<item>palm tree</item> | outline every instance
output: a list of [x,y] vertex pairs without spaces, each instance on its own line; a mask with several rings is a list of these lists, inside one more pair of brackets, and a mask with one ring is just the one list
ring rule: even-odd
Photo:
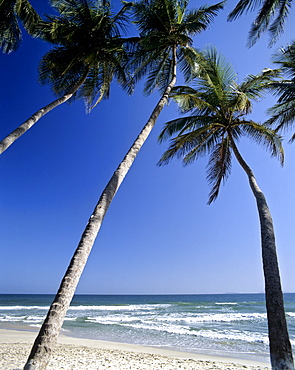
[[246,115],[252,111],[252,101],[256,101],[262,96],[263,90],[268,88],[277,72],[269,69],[257,75],[249,75],[242,84],[237,84],[237,76],[231,66],[217,53],[215,49],[211,48],[204,53],[207,65],[207,72],[194,80],[195,88],[182,86],[174,88],[172,96],[177,102],[182,112],[187,113],[191,111],[191,115],[173,120],[166,124],[160,135],[160,142],[176,134],[171,140],[169,148],[163,155],[159,163],[161,165],[166,164],[174,157],[182,158],[185,165],[190,163],[206,154],[210,154],[208,166],[207,179],[212,186],[209,198],[209,204],[217,198],[221,184],[230,175],[231,169],[232,152],[247,175],[251,189],[256,200],[260,220],[262,253],[265,284],[266,302],[272,369],[294,369],[292,352],[287,329],[276,249],[275,238],[272,219],[265,197],[258,185],[252,171],[238,150],[237,143],[241,136],[247,136],[260,144],[264,144],[273,156],[277,156],[283,163],[283,152],[280,136],[272,129],[246,118]]
[[[188,2],[176,0],[144,0],[134,5],[134,16],[140,32],[140,38],[135,52],[134,63],[136,80],[141,78],[145,72],[149,72],[147,86],[155,85],[162,90],[162,94],[149,119],[114,173],[103,191],[83,233],[77,248],[62,281],[57,294],[49,310],[46,318],[36,339],[24,370],[44,370],[49,362],[51,352],[56,341],[65,316],[102,223],[108,209],[117,191],[132,165],[139,151],[148,137],[160,113],[167,102],[170,92],[176,81],[176,75],[177,61],[187,76],[191,76],[196,67],[195,59],[199,55],[191,46],[192,42],[191,35],[195,35],[207,28],[223,5],[222,3],[189,11],[187,9]],[[153,89],[149,87],[149,92]]]
[[240,0],[228,17],[228,20],[231,21],[236,19],[244,13],[251,11],[260,7],[258,14],[255,20],[252,24],[250,29],[248,43],[249,46],[253,46],[260,37],[262,33],[268,31],[270,38],[269,42],[270,46],[274,44],[282,33],[284,29],[284,25],[287,18],[292,5],[292,0],[284,0],[280,1],[276,0],[265,0],[261,1],[251,0]]
[[[41,83],[50,83],[55,94],[60,97],[51,103],[40,109],[4,139],[0,143],[0,155],[21,136],[28,130],[42,117],[56,107],[65,102],[75,98],[83,98],[86,103],[86,108],[88,112],[103,98],[108,98],[111,83],[114,78],[130,93],[132,89],[130,81],[126,72],[126,64],[128,60],[128,53],[125,47],[127,39],[120,36],[120,31],[126,31],[127,18],[126,13],[131,4],[127,2],[117,14],[112,14],[110,3],[104,0],[97,1],[91,0],[74,0],[70,2],[65,0],[52,0],[52,6],[60,13],[59,17],[47,17],[47,20],[39,22],[35,29],[36,34],[42,39],[56,45],[53,49],[46,53],[40,62],[39,73]],[[94,98],[98,99],[94,104]]]
[[22,38],[21,30],[19,24],[19,20],[30,35],[35,36],[34,28],[38,23],[41,19],[28,0],[0,0],[0,47],[3,53],[9,53],[16,50],[19,46],[21,42]]
[[[280,49],[273,57],[273,61],[280,66],[280,68],[285,75],[286,75],[287,79],[282,79],[273,83],[271,87],[273,92],[278,98],[277,104],[272,107],[267,112],[273,116],[267,121],[267,124],[272,124],[277,123],[276,130],[288,129],[294,122],[295,116],[295,41],[294,41],[285,48]],[[295,138],[295,134],[293,134],[290,141],[294,142]]]

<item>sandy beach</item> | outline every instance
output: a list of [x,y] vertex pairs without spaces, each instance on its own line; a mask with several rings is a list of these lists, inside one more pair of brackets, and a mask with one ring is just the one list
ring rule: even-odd
[[[103,370],[107,369],[130,370],[156,370],[161,369],[172,370],[176,369],[183,370],[207,370],[211,369],[232,370],[245,369],[243,370],[266,369],[270,369],[269,364],[229,358],[208,356],[141,346],[84,339],[61,336],[55,349],[53,357],[47,370],[55,370],[59,369],[68,370]],[[0,329],[0,368],[3,370],[18,370],[22,369],[37,333],[28,331]]]

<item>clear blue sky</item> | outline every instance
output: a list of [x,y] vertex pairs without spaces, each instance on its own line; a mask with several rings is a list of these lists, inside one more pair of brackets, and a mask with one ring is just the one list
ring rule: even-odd
[[[262,270],[259,222],[255,203],[246,176],[234,161],[231,175],[214,204],[207,206],[209,189],[206,179],[207,157],[184,169],[179,160],[160,168],[155,165],[169,143],[157,144],[157,137],[164,122],[177,116],[176,105],[172,101],[162,113],[152,134],[143,148],[110,207],[78,287],[77,293],[115,294],[264,292]],[[91,114],[86,115],[83,102],[78,101],[58,107],[41,120],[0,157],[0,293],[55,293],[57,289],[90,215],[104,187],[148,117],[158,97],[158,92],[147,98],[143,97],[141,85],[137,86],[135,93],[130,98],[114,84],[110,100],[102,102]],[[295,185],[295,147],[285,142],[286,162],[283,168],[262,149],[246,139],[240,142],[240,150],[256,175],[259,184],[267,198],[274,221],[283,287],[286,292],[295,292],[295,233],[294,229]],[[37,81],[38,62],[47,49],[48,45],[25,36],[19,51],[8,55],[0,54],[0,105],[0,135],[2,139],[33,113],[53,99],[49,86],[40,86]],[[202,48],[207,44],[214,44],[232,63],[242,79],[249,73],[256,74],[266,67],[272,67],[270,56],[280,47],[291,41],[295,15],[294,8],[288,19],[284,34],[272,49],[267,48],[268,36],[264,36],[251,50],[246,47],[247,34],[255,13],[245,16],[234,22],[228,23],[225,18],[237,2],[230,0],[209,30],[195,38],[194,46]],[[261,122],[266,118],[265,111],[275,101],[269,97],[254,107],[253,118]],[[39,11],[47,11],[47,1],[31,0]],[[190,1],[192,6],[202,6],[203,2]]]

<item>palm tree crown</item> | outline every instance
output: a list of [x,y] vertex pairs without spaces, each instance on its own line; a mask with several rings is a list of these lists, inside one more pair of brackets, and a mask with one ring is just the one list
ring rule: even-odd
[[18,49],[22,39],[21,30],[19,25],[19,21],[20,21],[28,33],[35,36],[34,29],[36,25],[41,19],[28,0],[0,0],[0,47],[3,53],[9,53]]
[[278,73],[272,70],[265,71],[258,75],[249,75],[242,84],[237,84],[237,76],[231,66],[218,54],[213,47],[204,52],[204,74],[194,79],[195,87],[180,86],[175,88],[171,95],[178,103],[183,113],[191,112],[191,115],[173,120],[167,123],[160,135],[161,142],[176,133],[179,134],[172,139],[170,147],[164,154],[159,163],[160,165],[168,163],[175,156],[182,158],[185,165],[206,154],[210,154],[207,177],[212,187],[209,199],[209,204],[217,198],[222,181],[227,179],[231,169],[231,154],[236,141],[242,136],[246,136],[258,142],[266,145],[272,155],[277,156],[283,161],[283,153],[279,135],[269,128],[244,117],[252,111],[252,101],[256,101],[261,98],[263,92]]
[[51,4],[58,12],[60,16],[47,16],[47,21],[39,21],[34,27],[35,35],[55,45],[53,49],[46,53],[40,64],[40,72],[39,76],[42,83],[50,83],[57,99],[38,110],[22,124],[14,130],[0,142],[0,155],[35,124],[43,116],[59,105],[76,98],[84,98],[87,113],[104,98],[108,98],[111,84],[114,78],[130,93],[132,92],[132,81],[129,77],[126,65],[130,55],[125,46],[132,40],[121,37],[120,31],[125,31],[127,22],[126,13],[131,4],[126,2],[117,14],[112,14],[110,2],[106,0],[51,0]]
[[126,3],[116,15],[112,13],[110,2],[103,0],[96,1],[92,0],[71,0],[52,1],[53,6],[61,16],[55,17],[47,16],[47,20],[40,23],[38,28],[40,37],[54,44],[54,48],[43,57],[40,64],[40,81],[44,83],[49,82],[57,95],[63,95],[83,81],[83,83],[74,97],[83,97],[86,103],[87,111],[91,110],[96,98],[100,99],[109,97],[110,85],[115,76],[122,87],[131,92],[131,86],[126,71],[126,63],[128,59],[128,54],[124,46],[127,40],[121,37],[121,32],[125,32],[127,27],[127,19],[126,12],[131,5]]
[[139,30],[141,38],[137,45],[137,49],[133,59],[133,66],[135,73],[135,81],[147,74],[148,76],[145,85],[144,93],[149,94],[156,88],[163,92],[171,79],[173,74],[173,70],[176,60],[186,79],[190,79],[195,72],[198,65],[197,60],[199,55],[192,46],[193,41],[191,37],[207,29],[217,14],[223,7],[224,3],[221,2],[211,6],[203,6],[192,10],[188,10],[188,1],[184,0],[143,0],[133,5],[135,22]]
[[249,46],[253,46],[260,37],[263,32],[268,31],[270,36],[270,46],[274,44],[283,31],[284,29],[284,24],[286,20],[290,10],[292,4],[292,0],[284,0],[280,1],[276,0],[265,0],[261,1],[251,0],[240,0],[232,12],[229,15],[227,19],[231,21],[234,20],[243,14],[249,11],[256,9],[261,6],[255,20],[250,28],[248,44]]

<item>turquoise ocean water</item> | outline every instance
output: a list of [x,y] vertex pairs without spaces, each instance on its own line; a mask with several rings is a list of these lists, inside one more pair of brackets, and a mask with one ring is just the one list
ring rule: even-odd
[[[264,361],[268,361],[269,355],[265,303],[263,294],[216,294],[212,295],[76,295],[67,314],[62,331],[66,335],[77,337],[151,346],[190,352],[233,357]],[[0,328],[35,329],[40,326],[53,299],[53,295],[0,295]],[[291,342],[295,350],[295,294],[285,294],[285,306]]]

